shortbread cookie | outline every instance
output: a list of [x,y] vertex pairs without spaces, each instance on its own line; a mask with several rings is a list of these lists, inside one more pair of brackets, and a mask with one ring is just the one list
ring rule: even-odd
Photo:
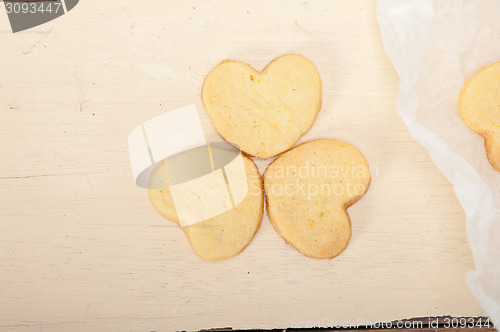
[[202,101],[216,129],[226,141],[237,145],[247,154],[262,158],[268,158],[276,155],[292,147],[298,140],[313,124],[317,115],[321,108],[322,98],[322,91],[320,77],[314,65],[307,59],[299,55],[285,55],[273,60],[261,73],[244,63],[227,60],[214,67],[206,77],[202,89]]
[[481,68],[477,73],[466,81],[459,98],[459,112],[465,124],[471,129],[483,137],[485,141],[485,148],[488,159],[492,166],[498,171],[500,171],[500,62]]
[[[246,172],[248,187],[247,196],[235,207],[215,217],[188,226],[180,227],[184,232],[195,252],[201,257],[208,260],[221,260],[236,255],[242,251],[252,239],[260,226],[263,215],[263,188],[261,175],[252,160],[243,156]],[[156,178],[155,182],[162,181],[164,185],[164,189],[150,189],[149,194],[154,206],[163,216],[179,225],[179,221],[166,179],[162,174],[161,166],[154,169],[151,179]],[[162,177],[159,181],[157,177]]]
[[370,174],[367,162],[361,153],[349,144],[334,140],[317,140],[300,145],[277,158],[267,169],[264,174],[264,186],[266,195],[267,209],[270,220],[276,231],[290,244],[305,255],[314,258],[332,258],[338,255],[347,247],[351,234],[351,225],[347,209],[364,195],[370,185]]

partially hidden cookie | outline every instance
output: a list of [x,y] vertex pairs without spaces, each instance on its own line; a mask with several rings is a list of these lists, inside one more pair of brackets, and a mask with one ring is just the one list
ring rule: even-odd
[[246,197],[235,207],[212,218],[187,226],[180,226],[170,189],[162,170],[161,165],[154,170],[150,182],[163,183],[162,189],[149,189],[149,194],[154,207],[165,217],[174,222],[182,229],[195,252],[201,257],[208,260],[221,260],[234,256],[243,251],[252,239],[260,226],[263,215],[263,205],[264,201],[262,177],[253,161],[247,157],[243,155],[248,191]]
[[346,143],[335,140],[317,140],[302,144],[278,157],[267,169],[264,174],[264,184],[268,214],[271,222],[276,231],[290,244],[305,255],[314,258],[332,258],[338,255],[346,248],[351,236],[351,223],[346,209],[365,195],[370,183],[370,174],[367,162],[361,153],[354,147]]
[[305,57],[298,55],[285,55],[275,59],[260,72],[254,69],[245,63],[228,60],[222,62],[211,70],[205,79],[202,89],[202,101],[216,129],[225,140],[238,146],[249,155],[267,159],[291,148],[298,140],[313,124],[322,104],[322,91],[320,77],[314,65]]
[[484,138],[487,157],[491,165],[498,171],[500,171],[500,62],[482,68],[473,76],[466,81],[460,95],[458,107],[460,115],[466,125]]

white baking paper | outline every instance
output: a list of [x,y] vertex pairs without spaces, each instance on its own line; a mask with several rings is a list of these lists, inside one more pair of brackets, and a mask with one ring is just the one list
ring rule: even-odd
[[458,113],[458,97],[465,81],[483,66],[500,61],[500,1],[482,0],[470,1],[440,0],[377,0],[377,13],[384,46],[400,78],[397,110],[414,138],[427,149],[438,168],[454,186],[454,190],[466,214],[466,230],[476,269],[466,274],[466,282],[476,298],[496,325],[500,327],[500,173],[493,169],[486,158],[483,139],[464,125]]

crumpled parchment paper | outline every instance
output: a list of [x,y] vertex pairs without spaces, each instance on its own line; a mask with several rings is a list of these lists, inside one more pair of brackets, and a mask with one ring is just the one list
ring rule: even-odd
[[413,137],[429,151],[431,157],[439,169],[454,186],[454,190],[466,214],[466,230],[476,269],[466,274],[466,282],[476,298],[495,325],[500,327],[500,173],[493,169],[486,157],[483,139],[464,125],[458,113],[458,98],[465,81],[483,66],[500,61],[500,0],[457,1],[453,0],[377,0],[378,19],[385,49],[400,78],[397,109]]

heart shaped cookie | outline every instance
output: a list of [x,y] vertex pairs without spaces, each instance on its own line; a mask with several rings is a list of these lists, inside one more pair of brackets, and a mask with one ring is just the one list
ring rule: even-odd
[[367,162],[361,153],[349,144],[334,140],[317,140],[302,144],[278,157],[265,171],[264,180],[268,215],[274,228],[286,241],[306,256],[314,258],[332,258],[338,255],[347,247],[351,234],[351,225],[347,209],[364,195],[370,185],[370,174]]
[[313,124],[317,115],[321,108],[322,93],[321,82],[318,72],[312,63],[304,57],[299,55],[285,55],[273,60],[261,73],[244,63],[228,60],[224,61],[212,69],[205,79],[202,89],[202,101],[216,129],[225,140],[238,146],[246,153],[252,156],[263,158],[268,158],[279,154],[293,146],[299,139]]
[[483,68],[465,82],[464,86],[459,98],[459,113],[465,124],[471,129],[483,137],[485,141],[485,147],[487,156],[490,163],[497,171],[500,171],[500,62],[499,62]]
[[154,169],[150,181],[156,185],[150,185],[149,194],[154,207],[166,218],[173,221],[182,229],[195,252],[201,257],[208,260],[222,260],[238,254],[249,244],[260,226],[263,215],[264,201],[262,178],[255,164],[250,158],[243,156],[243,160],[246,172],[246,179],[248,186],[248,192],[245,198],[236,206],[214,217],[191,225],[181,226],[168,183],[161,164]]

